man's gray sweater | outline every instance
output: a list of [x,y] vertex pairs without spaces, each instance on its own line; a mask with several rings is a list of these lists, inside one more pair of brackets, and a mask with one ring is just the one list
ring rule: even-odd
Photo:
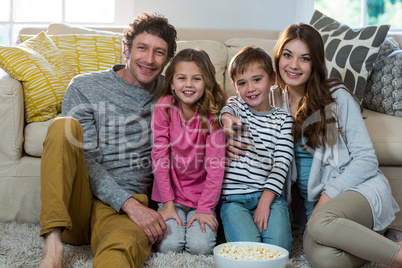
[[86,74],[75,77],[67,88],[63,103],[62,116],[74,117],[79,121],[83,129],[84,141],[84,152],[92,191],[95,197],[114,208],[119,213],[123,204],[133,193],[138,194],[142,193],[147,194],[153,179],[151,162],[152,134],[150,126],[151,116],[153,108],[163,84],[163,77],[161,76],[148,88],[129,84],[118,76],[115,71],[121,69],[125,65],[116,65],[110,70]]

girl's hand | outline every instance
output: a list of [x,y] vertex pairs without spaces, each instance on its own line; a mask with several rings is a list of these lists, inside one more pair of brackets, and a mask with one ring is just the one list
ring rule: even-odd
[[227,139],[226,151],[226,155],[229,159],[227,160],[230,161],[230,158],[235,159],[240,159],[240,155],[245,155],[244,151],[237,148],[247,148],[247,145],[242,143],[238,141],[233,140],[234,135],[236,137],[241,133],[236,133],[232,128],[233,124],[236,124],[241,125],[241,121],[237,118],[227,113],[223,113],[221,117],[221,122],[223,126],[223,130],[226,135]]
[[219,224],[217,220],[213,214],[199,213],[195,213],[190,219],[188,223],[187,228],[189,228],[196,219],[200,224],[202,232],[205,233],[206,231],[205,224],[206,224],[211,228],[214,233],[217,233]]
[[178,224],[178,226],[182,227],[182,222],[175,209],[174,203],[173,201],[169,201],[164,203],[162,208],[159,211],[159,212],[162,216],[165,222],[170,219],[175,219]]
[[262,233],[262,230],[267,230],[269,215],[270,217],[270,207],[272,202],[276,196],[273,192],[266,190],[265,190],[260,198],[256,211],[255,211],[253,216],[254,222],[256,225],[260,233]]

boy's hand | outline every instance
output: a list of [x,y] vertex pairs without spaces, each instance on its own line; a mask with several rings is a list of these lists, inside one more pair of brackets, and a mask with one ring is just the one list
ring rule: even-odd
[[211,228],[214,233],[217,233],[219,224],[217,220],[213,214],[199,213],[195,213],[190,219],[188,223],[187,228],[189,228],[196,219],[200,224],[202,232],[205,233],[206,231],[205,224],[206,224]]
[[237,136],[237,134],[232,128],[232,127],[234,124],[239,125],[241,125],[241,121],[237,118],[233,116],[228,113],[225,113],[221,115],[221,122],[223,126],[223,130],[227,137],[228,136]]
[[175,219],[178,224],[178,226],[182,227],[182,222],[175,209],[174,203],[173,201],[169,201],[164,203],[162,208],[159,211],[159,212],[162,216],[165,222],[170,219]]
[[239,126],[242,126],[241,121],[237,118],[227,113],[223,113],[221,117],[221,122],[223,126],[223,130],[227,137],[226,154],[230,163],[231,159],[240,159],[240,155],[245,155],[245,152],[238,148],[247,148],[247,145],[238,141],[233,140],[234,135],[236,137],[242,134],[243,133],[238,133],[233,130],[232,126],[235,124]]
[[257,208],[253,216],[254,222],[256,225],[261,234],[263,230],[267,230],[269,215],[270,217],[270,207],[272,203],[272,202],[276,196],[273,192],[266,190],[265,190],[260,198]]
[[232,126],[232,130],[238,134],[243,134],[248,131],[248,129],[247,125],[244,124],[240,125],[236,124],[238,123],[234,123]]

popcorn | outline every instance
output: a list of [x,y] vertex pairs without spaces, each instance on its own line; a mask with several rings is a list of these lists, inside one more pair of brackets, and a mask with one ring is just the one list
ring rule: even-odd
[[247,246],[243,247],[234,245],[233,246],[228,242],[223,248],[221,248],[218,254],[224,257],[239,260],[264,260],[275,259],[279,258],[284,255],[280,251],[276,250],[271,250],[266,247],[262,247],[258,245],[251,247]]

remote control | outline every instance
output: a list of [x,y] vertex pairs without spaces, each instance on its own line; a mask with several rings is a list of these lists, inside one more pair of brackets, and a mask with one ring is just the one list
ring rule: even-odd
[[235,124],[232,125],[232,130],[236,132],[244,132],[248,131],[248,126],[244,124],[240,125],[239,125],[235,123]]

